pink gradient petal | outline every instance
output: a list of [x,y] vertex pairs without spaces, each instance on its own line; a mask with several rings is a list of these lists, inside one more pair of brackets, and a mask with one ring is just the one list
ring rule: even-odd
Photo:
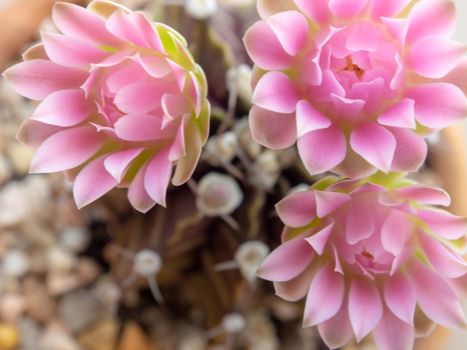
[[295,192],[289,195],[276,204],[275,208],[279,217],[284,224],[290,227],[300,227],[305,226],[311,222],[316,216],[316,205],[314,193],[311,191],[301,191],[299,192]]
[[113,153],[107,157],[104,161],[104,166],[108,173],[113,176],[115,180],[119,183],[122,181],[132,161],[139,155],[140,155],[144,148],[132,148]]
[[143,213],[147,213],[156,203],[149,195],[146,190],[144,186],[144,180],[147,166],[145,166],[139,170],[129,187],[128,194],[128,198],[132,206],[137,210]]
[[410,235],[413,229],[413,225],[408,215],[401,211],[395,210],[391,210],[388,216],[384,222],[381,228],[381,241],[383,246],[385,250],[395,256],[401,254]]
[[67,127],[76,125],[82,122],[91,116],[92,110],[89,103],[86,100],[83,89],[75,89],[73,90],[63,90],[55,92],[46,97],[32,114],[30,118],[44,123],[63,127]]
[[250,111],[249,121],[250,129],[255,140],[259,143],[271,149],[284,149],[292,146],[296,142],[297,134],[295,118],[293,114],[281,114],[270,111],[255,106],[254,105]]
[[181,116],[187,112],[188,106],[188,101],[183,95],[179,94],[164,94],[161,101],[161,105],[165,115],[170,117],[174,119]]
[[47,124],[31,119],[25,119],[21,124],[18,130],[16,137],[19,141],[31,147],[37,148],[48,138],[54,134],[62,130],[63,128],[52,125]]
[[449,240],[453,240],[458,239],[464,236],[467,232],[467,219],[459,216],[454,215],[444,210],[438,209],[419,209],[417,214],[429,227],[432,230],[436,233]]
[[329,0],[329,7],[332,13],[341,18],[346,19],[358,16],[363,10],[366,6],[369,0],[354,0],[350,1],[346,0]]
[[347,241],[349,244],[353,245],[369,237],[374,233],[375,227],[374,214],[371,207],[365,201],[361,200],[362,201],[356,201],[349,206],[346,220],[346,228],[345,232]]
[[297,144],[300,157],[310,175],[314,175],[328,171],[340,164],[345,159],[346,153],[346,139],[340,128],[336,125],[333,125],[328,128],[309,132],[299,139]]
[[335,272],[329,263],[321,268],[316,274],[311,283],[308,292],[304,312],[304,319],[303,323],[304,327],[313,326],[317,325],[335,316],[342,306],[344,295],[344,281],[342,275]]
[[383,307],[379,291],[371,281],[361,279],[352,281],[349,294],[349,300],[348,311],[352,327],[358,343],[375,328],[381,320],[383,313]]
[[117,185],[117,181],[108,173],[104,166],[105,156],[96,159],[91,162],[82,169],[74,181],[73,190],[73,194],[75,202],[78,208],[81,208],[96,200],[111,190]]
[[96,153],[103,143],[103,139],[97,136],[94,128],[86,126],[77,128],[63,130],[56,133],[48,138],[37,150],[31,162],[30,172],[34,173],[51,173],[71,169],[80,165]]
[[316,210],[318,217],[322,218],[326,216],[340,208],[351,201],[351,197],[344,193],[325,191],[320,191],[316,190],[314,191],[316,203]]
[[331,99],[334,105],[336,111],[340,118],[350,121],[356,120],[365,105],[365,101],[360,99],[351,99],[347,98],[331,93]]
[[144,38],[134,25],[130,17],[130,14],[122,10],[117,10],[112,14],[106,22],[105,26],[108,31],[117,37],[125,41],[128,41],[136,45],[143,47],[148,47],[144,39]]
[[253,96],[253,103],[260,107],[279,113],[291,113],[295,112],[297,103],[299,99],[299,93],[294,83],[286,74],[279,72],[268,72],[260,79],[255,89]]
[[297,129],[297,136],[300,137],[311,131],[325,129],[331,126],[331,121],[318,110],[311,104],[305,100],[300,100],[297,105],[296,115]]
[[416,125],[414,115],[415,117],[414,108],[415,102],[410,99],[402,99],[401,101],[385,110],[385,112],[378,117],[377,121],[381,124],[388,126],[415,129]]
[[450,37],[454,32],[456,23],[455,22],[455,18],[456,14],[454,2],[447,0],[424,0],[416,3],[414,7],[411,10],[409,15],[410,25],[407,35],[407,39],[408,43],[413,43],[425,37],[435,35]]
[[167,85],[160,81],[154,81],[146,82],[136,82],[127,85],[120,90],[115,97],[114,102],[121,111],[125,113],[131,113],[144,114],[154,110],[161,106],[161,99],[164,94],[170,91]]
[[[402,45],[406,44],[405,43],[407,34],[410,23],[409,19],[405,18],[390,18],[384,17],[380,19],[387,27],[388,32]],[[381,0],[384,1],[386,0]]]
[[413,325],[416,305],[416,296],[414,288],[408,278],[402,272],[397,272],[385,281],[384,288],[384,298],[387,306],[392,312],[395,315],[401,320],[409,325]]
[[274,286],[275,290],[277,296],[287,301],[294,302],[303,299],[307,294],[311,280],[315,274],[315,270],[312,268],[307,268],[301,273],[296,277],[288,281],[282,282],[274,282]]
[[51,60],[58,64],[66,66],[87,66],[92,63],[98,63],[110,54],[104,51],[99,49],[94,45],[81,39],[70,37],[64,35],[53,33],[42,33],[41,35],[45,51]]
[[312,1],[306,0],[294,0],[294,2],[298,8],[310,18],[319,23],[325,22],[329,19],[330,15],[328,4],[328,0],[316,0]]
[[340,348],[344,346],[350,342],[353,336],[353,333],[350,321],[349,319],[347,303],[345,301],[341,308],[336,315],[332,318],[318,325],[318,330],[320,335],[325,343],[329,348],[334,349]]
[[263,21],[258,21],[249,28],[243,39],[246,50],[255,63],[263,69],[274,70],[280,70],[288,68],[291,65],[293,58],[285,52],[276,36],[268,24]]
[[165,77],[173,70],[167,61],[166,58],[155,56],[146,55],[138,54],[137,59],[143,69],[151,76],[155,78],[161,78]]
[[295,56],[306,47],[308,39],[309,29],[308,23],[305,17],[300,12],[294,11],[284,11],[271,16],[266,21],[278,39],[281,45],[287,53],[292,56]]
[[432,320],[446,327],[455,328],[464,328],[466,324],[465,318],[462,307],[454,291],[447,282],[447,281],[418,261],[414,261],[410,267],[410,274],[415,290],[418,304],[424,313]]
[[3,74],[17,92],[27,98],[35,100],[43,100],[50,94],[58,90],[77,88],[87,79],[87,73],[82,70],[74,68],[62,66],[50,61],[41,59],[36,59],[20,63],[6,70]]
[[172,145],[170,149],[168,157],[170,161],[175,161],[180,159],[186,156],[187,152],[186,143],[186,129],[189,117],[185,116],[180,124],[177,129],[176,135]]
[[288,281],[298,276],[311,262],[314,256],[314,252],[310,245],[306,242],[302,236],[300,236],[282,244],[271,253],[264,261],[258,271],[257,275],[263,279],[279,282]]
[[116,135],[123,140],[130,141],[149,141],[164,138],[167,134],[161,130],[161,118],[158,118],[151,115],[140,114],[128,114],[118,120],[114,126]]
[[308,237],[305,240],[311,245],[318,255],[322,255],[324,251],[326,245],[332,232],[334,227],[334,223],[332,223],[327,226],[319,231]]
[[438,241],[426,235],[420,234],[420,239],[424,252],[432,266],[442,275],[448,278],[457,278],[467,274],[467,263],[462,258],[462,257]]
[[425,204],[446,206],[450,206],[451,200],[449,194],[445,191],[441,189],[417,184],[407,186],[396,190],[397,195],[405,199],[413,200],[419,203]]
[[428,78],[441,78],[445,76],[461,62],[466,52],[467,47],[462,44],[444,37],[431,36],[422,39],[415,43],[410,50],[407,58],[409,67],[410,67],[418,74]]
[[460,89],[467,95],[467,57],[464,57],[460,63],[446,76],[443,80],[452,84],[456,86]]
[[391,171],[417,171],[422,166],[426,159],[428,150],[427,144],[423,138],[415,133],[414,131],[401,128],[389,128],[396,141],[396,148],[391,166]]
[[393,315],[391,311],[386,308],[383,316],[380,322],[374,331],[373,336],[378,350],[413,350],[415,333],[414,328]]
[[386,129],[386,128],[375,123],[367,122],[368,123],[363,123],[356,127],[353,131],[350,139],[350,143],[353,150],[367,160],[371,164],[385,172],[389,171],[394,155],[396,147],[396,140],[392,133]]
[[146,190],[150,197],[156,201],[159,205],[166,206],[166,194],[172,172],[172,162],[168,159],[169,149],[162,149],[149,162],[145,173],[144,184]]
[[410,0],[392,0],[390,1],[386,0],[371,0],[371,13],[375,18],[386,17],[391,17],[398,14],[402,10],[412,1]]

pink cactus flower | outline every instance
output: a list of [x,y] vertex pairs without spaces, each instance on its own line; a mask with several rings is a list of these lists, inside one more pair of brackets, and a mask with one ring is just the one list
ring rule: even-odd
[[[42,33],[42,42],[28,50],[24,55],[25,61],[10,68],[4,74],[6,78],[20,94],[30,99],[41,101],[29,119],[24,122],[18,134],[20,140],[37,148],[31,164],[31,173],[48,173],[65,171],[74,182],[73,192],[78,208],[88,204],[116,187],[128,188],[128,199],[138,211],[145,212],[156,204],[165,205],[166,192],[170,181],[175,185],[180,185],[189,179],[199,158],[202,146],[206,141],[208,134],[210,107],[206,98],[207,88],[204,74],[189,53],[185,39],[174,30],[160,23],[153,23],[142,13],[134,12],[107,1],[92,1],[87,9],[67,3],[57,3],[53,10],[53,21],[62,34]],[[172,177],[172,165],[177,166]]]
[[421,336],[420,321],[429,319],[443,326],[464,328],[467,323],[459,300],[467,291],[467,264],[461,255],[467,231],[467,220],[453,215],[432,205],[448,206],[451,199],[444,191],[397,179],[384,186],[375,182],[326,178],[307,191],[295,192],[278,203],[276,207],[280,218],[286,224],[282,238],[283,243],[270,254],[263,263],[258,273],[261,278],[273,281],[278,296],[289,301],[296,301],[305,297],[304,326],[318,326],[319,333],[330,348],[337,348],[346,344],[355,336],[358,342],[371,333],[379,350],[399,350],[412,349],[415,336]]
[[467,104],[465,80],[467,72],[466,46],[449,39],[455,28],[455,8],[452,0],[312,0],[258,0],[258,10],[262,18],[247,31],[244,40],[248,52],[255,64],[253,106],[250,116],[250,126],[257,141],[273,150],[290,147],[297,141],[299,155],[310,175],[332,170],[348,177],[357,178],[366,176],[377,171],[416,171],[425,160],[427,148],[423,138],[435,130],[448,126],[467,115]]

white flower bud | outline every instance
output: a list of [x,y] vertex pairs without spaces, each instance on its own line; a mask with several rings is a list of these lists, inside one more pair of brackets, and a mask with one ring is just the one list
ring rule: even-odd
[[156,275],[160,271],[162,264],[162,260],[159,254],[151,250],[146,249],[139,252],[135,255],[133,268],[135,273],[141,276],[148,277]]
[[241,273],[245,279],[251,282],[256,278],[257,271],[261,264],[269,253],[269,249],[267,245],[260,241],[248,241],[241,244],[235,254],[235,260],[237,263]]
[[252,75],[252,68],[248,65],[244,64],[240,64],[239,66],[231,68],[229,70],[227,73],[227,80],[230,84],[234,84],[238,95],[241,100],[248,103],[251,103],[252,95],[251,83]]
[[253,138],[249,127],[248,118],[244,118],[237,122],[234,128],[234,132],[237,134],[239,142],[242,147],[251,158],[256,158],[260,153],[262,148]]
[[275,151],[268,150],[261,153],[258,157],[251,170],[253,177],[250,181],[257,186],[265,189],[269,189],[273,187],[276,183],[279,177],[280,173],[280,166]]
[[238,208],[243,200],[243,194],[241,189],[235,180],[229,176],[213,172],[211,172],[202,178],[198,185],[197,194],[197,207],[205,216],[220,216],[229,215]]
[[205,148],[204,156],[212,165],[217,166],[224,162],[224,163],[229,162],[235,157],[238,143],[237,135],[234,133],[229,131],[218,136],[214,136],[210,138]]
[[230,334],[236,334],[240,332],[244,329],[246,325],[246,321],[244,317],[240,314],[238,313],[231,313],[225,315],[222,320],[222,326],[225,331]]
[[185,10],[188,15],[196,19],[203,20],[208,18],[215,14],[217,10],[218,5],[216,0],[186,0],[185,6]]

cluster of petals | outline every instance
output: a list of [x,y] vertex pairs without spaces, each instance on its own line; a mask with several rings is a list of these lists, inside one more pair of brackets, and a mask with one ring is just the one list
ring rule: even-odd
[[455,7],[452,0],[290,0],[286,1],[258,0],[258,10],[262,19],[251,26],[244,38],[246,48],[255,65],[253,105],[250,115],[250,123],[253,134],[257,141],[272,149],[288,148],[297,142],[300,156],[309,173],[316,174],[331,170],[345,176],[354,178],[367,176],[377,171],[417,171],[428,153],[424,137],[463,118],[467,113],[466,83],[467,69],[466,46],[450,39],[455,29]]
[[210,107],[207,98],[206,79],[201,69],[193,60],[184,38],[174,30],[160,23],[152,23],[145,15],[106,1],[92,1],[87,8],[58,1],[53,10],[53,21],[61,33],[42,33],[42,42],[28,50],[24,55],[25,61],[10,68],[4,74],[18,93],[30,99],[41,101],[30,117],[22,125],[18,135],[20,140],[37,149],[30,165],[33,173],[46,173],[66,171],[72,181],[75,200],[79,207],[86,205],[116,187],[128,188],[128,199],[138,211],[146,212],[157,203],[165,206],[166,192],[170,182],[178,186],[189,179],[198,161],[202,147],[208,136]]
[[283,243],[266,258],[258,272],[261,278],[273,281],[278,296],[289,301],[296,301],[306,297],[304,313],[304,326],[318,326],[319,333],[330,348],[341,348],[355,337],[357,341],[372,333],[378,349],[399,350],[412,349],[415,336],[426,336],[428,321],[448,327],[464,328],[466,323],[460,300],[467,292],[467,264],[462,257],[467,229],[467,221],[435,206],[448,206],[451,199],[444,191],[399,179],[385,186],[366,180],[338,180],[334,178],[326,178],[308,190],[292,193],[276,205],[278,215],[285,225],[282,238]]

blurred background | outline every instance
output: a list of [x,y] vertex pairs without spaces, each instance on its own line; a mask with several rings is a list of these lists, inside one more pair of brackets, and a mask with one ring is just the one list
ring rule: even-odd
[[[69,186],[61,174],[26,176],[33,151],[15,141],[17,127],[32,111],[32,103],[18,96],[0,77],[0,350],[195,350],[232,348],[261,350],[278,349],[303,350],[326,349],[312,329],[300,329],[301,306],[280,301],[274,297],[270,285],[261,283],[253,291],[245,280],[246,270],[219,272],[216,266],[231,259],[238,247],[237,232],[222,220],[200,220],[197,215],[193,195],[186,186],[170,195],[170,214],[159,207],[143,217],[129,208],[122,192],[115,191],[100,201],[78,212],[73,202]],[[239,88],[238,104],[235,111],[238,121],[232,129],[258,173],[273,186],[283,186],[278,179],[282,171],[293,182],[300,182],[300,171],[290,170],[295,155],[267,151],[252,143],[245,128],[245,116],[248,110],[248,67],[239,63],[249,63],[240,42],[244,29],[255,19],[254,0],[219,0],[217,13],[205,21],[194,19],[180,5],[169,6],[163,14],[157,12],[163,0],[118,0],[123,4],[163,19],[190,38],[195,28],[206,55],[198,58],[206,71],[213,91],[214,110],[213,123],[227,113],[229,101],[229,72],[235,71]],[[452,212],[467,216],[467,122],[444,131],[440,137],[430,139],[430,157],[418,180],[444,187],[453,197]],[[21,53],[38,39],[39,30],[55,31],[49,16],[54,0],[0,0],[0,72],[20,59]],[[270,188],[245,189],[245,208],[234,216],[243,228],[254,222],[271,224],[271,211],[277,198],[270,194]],[[145,249],[163,249],[164,264],[157,277],[165,299],[164,303],[156,302],[151,284],[135,272],[134,262],[137,253]],[[431,337],[418,343],[417,350],[463,350],[467,341],[467,332],[437,329]],[[467,44],[467,0],[456,0],[459,15],[457,39]],[[262,233],[248,238],[261,239],[276,247],[279,232],[257,230]],[[200,175],[218,167],[207,153],[200,167]],[[347,347],[347,349],[372,349],[370,342]],[[214,334],[222,327],[232,329],[227,336]],[[86,0],[70,1],[85,6]],[[217,338],[208,345],[207,338]]]

